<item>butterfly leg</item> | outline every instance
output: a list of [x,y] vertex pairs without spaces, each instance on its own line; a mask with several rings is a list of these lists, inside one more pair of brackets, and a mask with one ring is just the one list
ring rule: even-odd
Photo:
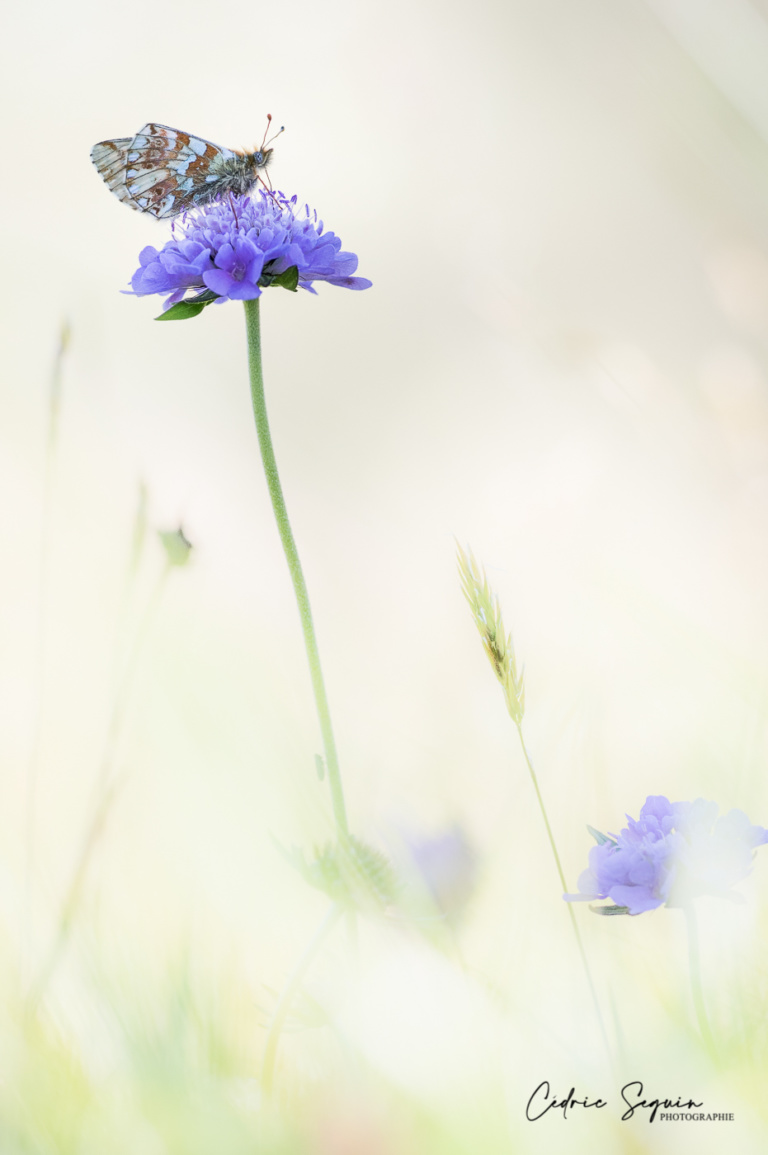
[[267,172],[265,176],[260,173],[258,176],[258,181],[263,187],[267,194],[273,201],[276,206],[282,211],[283,207],[278,197],[275,194]]

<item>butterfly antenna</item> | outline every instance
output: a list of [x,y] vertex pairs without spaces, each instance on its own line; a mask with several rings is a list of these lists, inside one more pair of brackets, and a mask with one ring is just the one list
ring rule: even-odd
[[262,151],[267,145],[272,143],[281,133],[285,131],[285,126],[281,126],[269,140],[267,139],[271,126],[272,119],[273,119],[271,114],[267,114],[267,124],[263,140],[261,146],[260,145]]

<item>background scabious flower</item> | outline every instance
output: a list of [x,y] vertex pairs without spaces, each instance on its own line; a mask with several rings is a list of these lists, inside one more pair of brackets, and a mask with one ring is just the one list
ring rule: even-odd
[[298,286],[314,293],[313,282],[320,281],[353,289],[369,288],[371,281],[354,275],[358,261],[354,253],[341,251],[341,240],[332,232],[324,232],[323,222],[306,205],[299,209],[296,197],[289,199],[280,193],[272,195],[260,190],[255,197],[231,197],[184,215],[180,224],[175,225],[173,238],[159,250],[149,245],[139,254],[140,265],[130,281],[134,295],[168,294],[164,310],[183,300],[195,300],[203,294],[219,303],[229,300],[253,300],[280,275],[295,267],[298,273]]
[[463,831],[457,824],[449,829],[431,836],[410,834],[405,836],[405,847],[411,863],[437,908],[449,921],[458,921],[467,909],[477,887],[478,877],[478,857]]
[[590,851],[589,866],[578,879],[579,895],[564,895],[566,901],[584,901],[608,898],[625,913],[636,915],[663,905],[679,907],[685,906],[698,896],[708,894],[740,901],[740,897],[729,889],[750,872],[755,849],[768,841],[768,829],[751,824],[743,812],[735,809],[718,818],[718,804],[700,799],[690,802],[670,803],[664,796],[648,796],[637,821],[628,816],[628,825],[618,836],[593,833],[599,843]]

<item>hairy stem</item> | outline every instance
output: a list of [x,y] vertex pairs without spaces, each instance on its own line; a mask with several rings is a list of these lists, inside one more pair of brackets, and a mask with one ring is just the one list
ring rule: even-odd
[[307,588],[287,512],[273,447],[266,407],[262,369],[259,306],[258,299],[244,302],[245,306],[252,404],[265,475],[276,521],[297,601],[315,701],[321,732],[333,813],[338,837],[344,843],[348,840],[349,830],[343,791],[327,696],[322,672]]

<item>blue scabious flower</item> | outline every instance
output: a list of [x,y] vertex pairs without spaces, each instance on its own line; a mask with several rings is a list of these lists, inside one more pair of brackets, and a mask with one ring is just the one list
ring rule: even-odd
[[648,796],[637,821],[627,816],[628,826],[618,835],[605,835],[591,831],[599,843],[590,850],[588,867],[578,879],[579,895],[564,895],[565,901],[590,901],[609,898],[616,907],[598,908],[598,912],[636,915],[663,905],[680,908],[703,894],[741,901],[740,895],[729,892],[731,887],[750,873],[755,849],[768,841],[768,829],[751,824],[744,812],[735,809],[719,817],[717,803],[698,799],[692,802],[670,803],[664,796]]
[[228,300],[250,300],[260,297],[262,290],[291,269],[297,269],[298,286],[314,293],[314,282],[319,281],[356,290],[371,287],[371,281],[354,275],[359,261],[354,253],[341,251],[341,240],[332,232],[324,232],[323,222],[306,205],[299,209],[296,198],[259,190],[256,196],[231,197],[185,214],[173,229],[173,238],[159,250],[149,245],[140,252],[140,265],[130,281],[134,295],[168,294],[164,310],[184,300],[222,303]]

